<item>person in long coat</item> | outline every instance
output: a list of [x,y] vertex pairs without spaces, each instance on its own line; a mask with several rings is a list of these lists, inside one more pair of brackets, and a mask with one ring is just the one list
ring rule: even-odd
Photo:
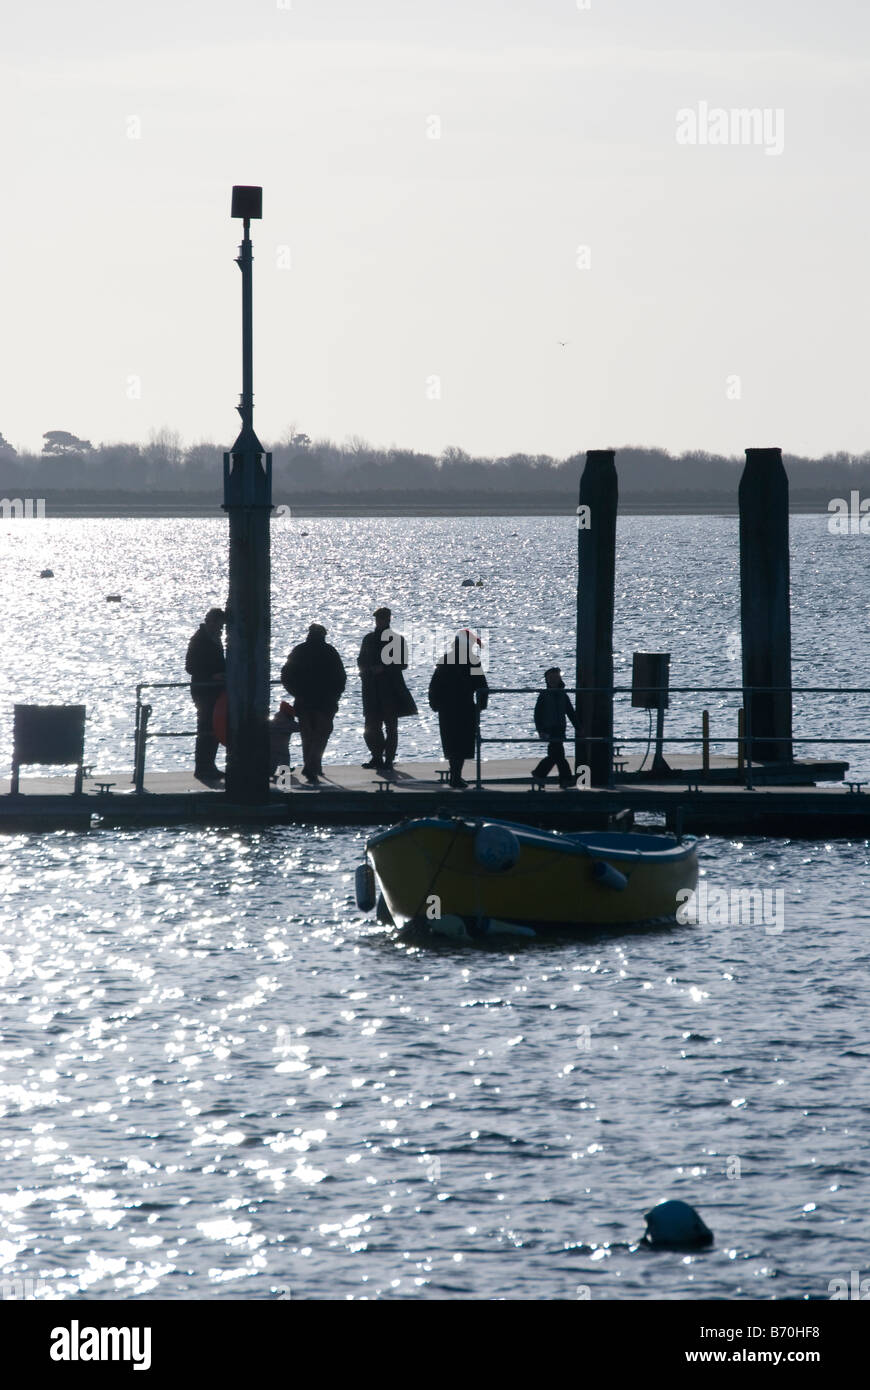
[[315,786],[322,773],[322,756],[332,731],[340,697],[346,686],[346,672],[338,652],[326,640],[326,628],[316,623],[310,626],[306,639],[291,650],[281,672],[281,680],[285,688],[295,698],[295,710],[299,725],[303,756],[302,772],[307,783]]
[[191,676],[190,691],[197,713],[197,728],[195,746],[195,777],[205,781],[222,780],[225,774],[217,768],[215,761],[218,745],[213,726],[215,705],[219,696],[225,688],[226,659],[220,635],[226,620],[223,609],[211,608],[187,647],[185,667],[187,674]]
[[438,713],[442,747],[449,766],[449,785],[463,790],[468,784],[461,778],[464,759],[474,756],[478,710],[485,709],[488,701],[488,684],[480,662],[480,640],[467,629],[459,633],[437,664],[429,686],[428,697],[431,708]]
[[357,662],[361,678],[361,691],[364,720],[364,739],[372,758],[362,767],[382,771],[393,771],[398,739],[398,719],[418,712],[402,673],[408,666],[407,644],[402,636],[391,631],[391,609],[381,606],[374,613],[375,629],[363,638]]

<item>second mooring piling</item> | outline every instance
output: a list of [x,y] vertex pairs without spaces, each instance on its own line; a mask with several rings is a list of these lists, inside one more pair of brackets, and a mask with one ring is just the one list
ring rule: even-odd
[[592,786],[606,786],[610,783],[613,733],[613,634],[616,528],[618,487],[614,450],[590,450],[587,454],[579,489],[580,519],[584,508],[588,508],[589,525],[578,524],[577,623],[576,652],[576,698],[578,719],[585,737],[575,740],[577,763],[589,766]]
[[739,485],[740,585],[743,681],[747,691],[745,702],[748,735],[752,744],[747,757],[770,762],[792,762],[792,720],[788,484],[780,448],[747,448],[744,470]]

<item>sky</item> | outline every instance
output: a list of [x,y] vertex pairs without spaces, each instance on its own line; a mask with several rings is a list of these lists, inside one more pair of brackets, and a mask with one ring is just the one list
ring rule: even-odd
[[548,453],[558,457],[619,444],[740,454],[745,447],[777,445],[801,455],[870,449],[866,409],[868,145],[870,141],[870,10],[859,0],[436,0],[48,0],[5,10],[0,64],[1,236],[0,432],[19,449],[40,449],[44,431],[63,428],[95,442],[146,441],[158,430],[178,431],[184,443],[233,441],[241,382],[239,224],[229,217],[232,184],[263,184],[263,221],[254,225],[255,428],[267,443],[290,432],[436,452],[453,445],[475,454]]

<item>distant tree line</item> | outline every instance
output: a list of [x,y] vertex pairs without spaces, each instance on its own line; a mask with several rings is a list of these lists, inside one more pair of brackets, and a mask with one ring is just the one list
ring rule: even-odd
[[[444,507],[454,503],[529,503],[567,511],[574,507],[585,455],[581,452],[564,459],[519,453],[492,458],[476,457],[453,445],[437,455],[397,448],[376,448],[356,436],[341,444],[291,431],[281,442],[266,446],[273,453],[273,491],[276,502],[386,503],[392,501]],[[155,433],[147,444],[107,443],[95,445],[64,430],[46,431],[42,453],[19,452],[0,435],[0,494],[19,497],[83,494],[93,501],[146,499],[153,494],[219,502],[222,490],[222,446],[206,442],[183,447],[178,435],[168,429]],[[626,504],[725,505],[734,503],[743,460],[695,450],[675,456],[662,449],[631,446],[617,449],[620,497]],[[785,456],[793,503],[826,507],[829,500],[857,489],[870,496],[870,453],[855,455],[840,452],[817,458]]]

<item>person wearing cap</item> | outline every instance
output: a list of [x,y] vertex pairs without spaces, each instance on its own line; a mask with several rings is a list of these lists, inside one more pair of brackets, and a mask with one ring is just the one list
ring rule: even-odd
[[481,639],[467,628],[456,635],[453,642],[438,662],[430,682],[428,694],[430,707],[438,714],[442,748],[449,765],[449,786],[464,790],[469,784],[461,778],[464,760],[474,755],[478,711],[487,707],[488,685],[481,663]]
[[190,640],[187,650],[185,665],[186,672],[191,676],[190,692],[197,711],[197,724],[194,774],[200,781],[222,780],[225,774],[217,768],[215,761],[218,744],[213,725],[215,703],[225,686],[226,659],[220,635],[227,619],[223,609],[213,607],[207,613],[203,622]]
[[361,766],[367,769],[393,772],[397,747],[399,718],[417,714],[417,707],[402,675],[408,664],[407,644],[402,636],[391,631],[391,609],[380,606],[374,613],[375,628],[363,638],[357,662],[361,680],[361,692],[364,721],[364,739],[372,758]]
[[303,754],[302,774],[309,785],[317,785],[318,777],[323,775],[322,757],[334,726],[334,718],[340,698],[346,686],[345,668],[336,649],[326,642],[326,627],[315,623],[310,626],[305,640],[290,651],[281,673],[281,680],[286,690],[294,697]]
[[544,781],[553,767],[557,767],[560,787],[566,789],[574,786],[576,780],[566,759],[564,745],[568,719],[576,730],[576,713],[562,681],[560,667],[551,667],[545,673],[546,688],[539,695],[535,706],[534,717],[535,726],[540,738],[547,740],[547,756],[539,762],[531,774],[534,781]]

